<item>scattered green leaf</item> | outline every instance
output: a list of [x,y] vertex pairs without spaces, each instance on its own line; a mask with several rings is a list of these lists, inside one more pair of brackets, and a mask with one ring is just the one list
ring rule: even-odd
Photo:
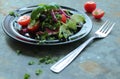
[[21,50],[16,50],[17,55],[19,55],[23,52]]
[[39,63],[38,64],[44,63],[45,64],[51,64],[57,61],[58,59],[58,57],[44,56],[46,57],[43,57],[39,58]]
[[9,13],[10,16],[15,16],[15,12],[11,11]]
[[39,69],[38,68],[35,72],[36,75],[40,75],[42,72],[43,71]]
[[30,61],[29,60],[28,65],[32,65],[36,63],[34,61]]
[[15,11],[10,11],[9,14],[11,16],[17,17],[19,15],[14,12]]
[[29,79],[30,77],[31,76],[27,73],[24,74],[24,79]]
[[[59,36],[60,40],[61,38],[65,38],[65,39],[69,37],[69,36],[75,34],[73,33],[77,31],[77,23],[84,23],[85,19],[82,15],[77,14],[73,14],[75,15],[72,15],[70,21],[69,19],[67,23],[62,25],[61,27],[60,25]],[[72,31],[71,32],[71,30],[72,30]]]

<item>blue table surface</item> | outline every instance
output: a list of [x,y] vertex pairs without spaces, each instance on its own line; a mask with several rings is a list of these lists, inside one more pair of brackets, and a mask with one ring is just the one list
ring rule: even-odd
[[[25,73],[30,74],[30,78],[28,79],[120,79],[120,29],[120,10],[119,8],[120,0],[111,0],[107,1],[103,0],[93,0],[97,3],[97,8],[101,8],[105,11],[105,15],[101,20],[97,20],[93,18],[91,14],[87,14],[90,18],[93,24],[93,26],[92,30],[88,36],[81,40],[68,44],[56,46],[35,46],[26,44],[13,40],[5,34],[2,28],[2,25],[0,25],[0,79],[24,79],[24,75]],[[61,72],[57,74],[52,72],[49,68],[54,64],[42,64],[38,65],[38,57],[42,57],[52,55],[50,56],[61,58],[80,45],[90,37],[94,34],[94,33],[106,20],[110,20],[111,22],[115,22],[116,24],[109,36],[104,39],[97,40],[92,43],[83,50],[81,54],[67,67]],[[22,7],[39,4],[40,3],[46,3],[55,2],[58,4],[74,8],[81,11],[85,12],[83,7],[84,3],[88,0],[0,0],[0,24],[8,13]],[[39,76],[35,75],[35,71],[38,69],[42,70],[42,72]],[[28,65],[29,60],[30,61],[34,61],[36,63],[33,65]],[[16,52],[17,50],[21,50],[22,52],[19,56]]]

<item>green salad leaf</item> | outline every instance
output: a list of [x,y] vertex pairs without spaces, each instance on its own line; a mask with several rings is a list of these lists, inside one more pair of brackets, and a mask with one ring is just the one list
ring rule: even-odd
[[81,22],[84,23],[85,19],[83,16],[84,15],[77,14],[75,14],[71,16],[71,20],[77,23]]
[[52,10],[58,10],[56,9],[60,8],[60,6],[56,4],[51,4],[53,3],[47,5],[45,4],[39,4],[37,8],[32,11],[31,16],[31,20],[30,25],[34,25],[37,21],[39,18],[41,14],[42,16],[42,13],[51,11]]
[[39,18],[40,14],[40,12],[44,11],[44,7],[43,6],[39,6],[39,7],[33,10],[31,14],[31,20],[34,20]]
[[74,33],[70,32],[70,31],[67,24],[62,24],[64,25],[60,26],[59,33],[59,38],[66,38]]
[[[78,14],[74,14],[73,16],[72,14],[70,21],[69,19],[67,23],[62,25],[61,27],[60,25],[59,36],[60,40],[62,38],[66,38],[70,36],[71,35],[73,35],[73,30],[74,32],[77,31],[77,23],[81,23],[82,21],[82,24],[85,20],[85,19],[82,15]],[[72,30],[72,31],[71,32],[71,30]]]
[[40,14],[41,13],[45,11],[49,11],[53,9],[56,10],[59,8],[60,8],[60,6],[56,4],[48,4],[50,5],[43,4],[39,4],[37,8],[32,11],[31,16],[31,20],[34,20],[39,18]]

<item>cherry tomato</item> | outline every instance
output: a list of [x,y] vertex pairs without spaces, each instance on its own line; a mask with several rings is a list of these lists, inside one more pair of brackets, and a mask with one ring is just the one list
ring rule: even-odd
[[93,1],[87,1],[84,5],[84,10],[85,8],[86,12],[92,13],[92,11],[96,9],[96,3]]
[[64,23],[66,23],[67,19],[65,15],[64,14],[60,15],[62,16],[61,21]]
[[30,22],[30,16],[26,15],[22,15],[24,16],[19,17],[18,22],[17,20],[18,24],[19,24],[24,27],[28,27],[27,26]]
[[104,16],[105,12],[101,9],[95,9],[92,13],[93,17],[97,19],[100,19]]
[[37,22],[33,25],[28,25],[28,27],[27,27],[29,32],[37,32],[35,31],[39,30],[39,22]]

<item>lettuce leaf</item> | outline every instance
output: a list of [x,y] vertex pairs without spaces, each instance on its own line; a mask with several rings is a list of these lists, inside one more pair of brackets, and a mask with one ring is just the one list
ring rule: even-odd
[[82,15],[78,14],[73,14],[69,20],[68,19],[67,23],[64,23],[61,27],[60,25],[59,34],[58,36],[61,40],[61,38],[65,38],[65,39],[69,37],[69,36],[75,34],[73,33],[77,31],[77,24],[82,23],[86,22],[85,21],[85,19]]

